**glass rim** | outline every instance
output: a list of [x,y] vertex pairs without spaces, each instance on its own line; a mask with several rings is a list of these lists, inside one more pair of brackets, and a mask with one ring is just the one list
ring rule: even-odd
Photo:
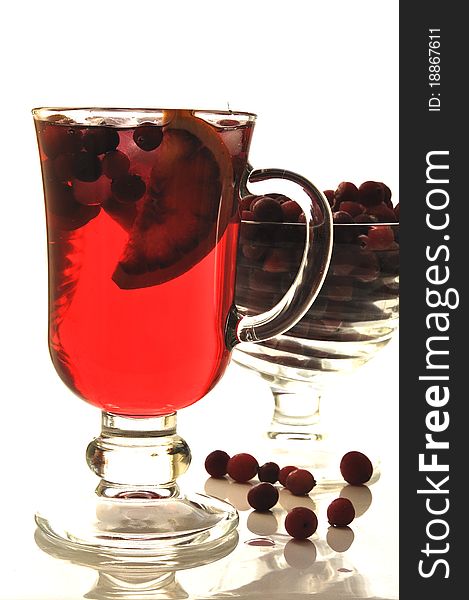
[[40,121],[47,121],[47,117],[51,116],[58,113],[78,113],[83,112],[92,113],[97,116],[106,114],[130,114],[135,113],[153,115],[161,114],[167,111],[181,110],[188,111],[194,114],[206,115],[208,116],[241,117],[246,121],[253,122],[257,119],[257,114],[251,112],[226,109],[228,110],[215,109],[183,108],[179,107],[171,108],[166,107],[158,108],[122,107],[73,106],[41,106],[30,109],[35,120]]
[[[399,226],[399,222],[371,222],[369,223],[333,223],[333,227],[345,228],[352,227],[387,226],[395,227]],[[266,225],[264,224],[273,225],[305,226],[307,223],[299,222],[286,222],[264,221],[257,221],[251,220],[241,219],[241,224]]]

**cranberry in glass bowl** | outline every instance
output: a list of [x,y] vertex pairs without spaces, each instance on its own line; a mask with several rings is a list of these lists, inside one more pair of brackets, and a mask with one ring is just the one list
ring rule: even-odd
[[[326,440],[320,417],[320,400],[322,391],[337,375],[353,371],[368,362],[389,342],[398,328],[399,316],[399,205],[391,203],[391,190],[381,182],[368,181],[359,186],[344,181],[335,189],[323,192],[331,205],[334,221],[334,239],[331,262],[322,288],[313,304],[300,321],[286,333],[259,344],[245,343],[234,349],[233,359],[239,364],[260,374],[270,385],[274,402],[273,419],[266,436],[278,440],[304,440],[314,442],[316,451],[315,473],[322,479],[331,479],[328,464],[331,458],[323,448]],[[304,215],[297,203],[284,196],[273,194],[268,204],[265,196],[252,198],[248,209],[242,212],[238,255],[236,301],[245,314],[254,314],[271,306],[281,298],[295,277],[304,242],[305,232]],[[261,221],[259,216],[268,209],[276,217],[276,221]],[[272,200],[277,201],[279,210],[273,210]]]

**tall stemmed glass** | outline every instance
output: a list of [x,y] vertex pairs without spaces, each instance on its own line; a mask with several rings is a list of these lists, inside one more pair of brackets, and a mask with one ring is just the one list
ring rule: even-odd
[[[199,494],[182,495],[175,480],[190,466],[190,449],[176,431],[176,412],[202,398],[224,374],[233,347],[243,341],[260,342],[291,328],[310,306],[324,281],[331,250],[331,214],[325,197],[304,178],[281,170],[251,171],[247,159],[255,118],[254,114],[197,110],[65,108],[34,109],[46,204],[49,276],[49,349],[57,373],[75,394],[102,410],[102,432],[87,448],[87,464],[100,479],[95,494],[76,508],[72,491],[51,514],[38,514],[35,519],[43,532],[74,547],[101,548],[171,561],[178,568],[192,562],[194,551],[212,552],[237,525],[237,512],[228,504]],[[297,183],[309,199],[301,199],[307,218],[307,233],[296,279],[277,304],[262,315],[242,316],[234,304],[240,190],[249,182],[283,178]]]

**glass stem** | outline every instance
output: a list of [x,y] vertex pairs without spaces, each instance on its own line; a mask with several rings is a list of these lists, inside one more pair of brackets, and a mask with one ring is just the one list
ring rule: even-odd
[[176,413],[150,418],[135,418],[103,412],[101,435],[93,440],[88,446],[86,454],[88,466],[101,480],[96,490],[97,495],[108,497],[138,497],[142,498],[173,497],[180,493],[175,480],[186,471],[191,461],[191,455],[188,445],[176,432]]
[[320,402],[321,396],[318,390],[313,387],[305,386],[305,390],[299,391],[289,392],[271,387],[275,405],[274,412],[271,424],[267,434],[270,439],[289,439],[310,440],[321,441],[324,437],[321,426],[320,413]]

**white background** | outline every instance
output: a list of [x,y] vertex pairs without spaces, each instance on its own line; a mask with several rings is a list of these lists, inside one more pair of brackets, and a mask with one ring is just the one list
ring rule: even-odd
[[[257,112],[258,118],[250,155],[253,167],[281,167],[301,172],[321,189],[335,188],[340,181],[384,180],[398,202],[398,2],[363,0],[298,1],[219,1],[83,0],[72,2],[51,0],[46,3],[13,2],[3,8],[1,45],[2,71],[0,162],[2,173],[0,228],[1,309],[0,316],[0,390],[2,402],[0,449],[3,489],[1,504],[8,506],[13,516],[20,513],[22,503],[63,474],[66,464],[72,469],[85,469],[83,453],[68,454],[68,447],[84,447],[98,430],[99,412],[72,396],[55,374],[47,351],[47,285],[45,229],[41,179],[31,108],[38,106],[105,106],[227,108]],[[385,397],[383,379],[397,376],[395,360],[391,375],[384,360],[366,370],[367,380],[351,398],[374,400]],[[231,419],[233,428],[247,422],[246,412],[256,404],[244,394],[239,399],[239,413]],[[364,416],[371,419],[389,412],[391,426],[396,425],[397,396],[393,396],[390,404]],[[199,423],[202,430],[222,427],[223,404],[213,403],[213,423]],[[181,417],[181,427],[198,426],[196,406]],[[236,379],[231,371],[231,386],[220,384],[223,395],[237,398]],[[262,398],[261,382],[252,377],[250,388]]]

